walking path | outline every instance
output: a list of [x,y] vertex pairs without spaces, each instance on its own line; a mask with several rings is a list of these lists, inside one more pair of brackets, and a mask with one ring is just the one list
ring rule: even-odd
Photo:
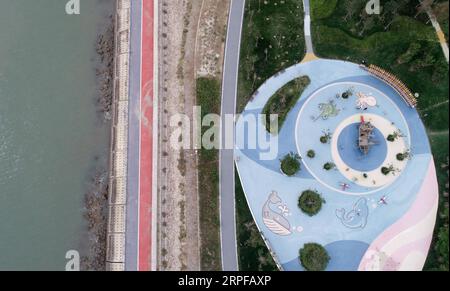
[[[238,264],[236,234],[235,205],[235,182],[234,159],[233,147],[234,143],[234,136],[227,136],[227,130],[225,126],[221,126],[222,135],[220,157],[220,208],[221,230],[221,245],[222,267],[224,271],[238,271],[239,267]],[[221,123],[224,124],[226,115],[235,115],[236,107],[237,90],[241,36],[245,4],[245,0],[232,0],[231,3],[229,19],[225,53],[224,70],[222,88]]]
[[311,27],[310,5],[310,4],[309,0],[303,0],[304,12],[304,29],[306,48],[306,54],[302,62],[306,62],[311,61],[317,59],[317,58],[314,53],[313,42],[312,44]]
[[155,147],[154,142],[154,112],[156,108],[154,85],[154,22],[155,18],[154,7],[156,0],[140,0],[131,2],[131,46],[130,69],[130,95],[129,118],[128,185],[127,206],[126,215],[127,219],[126,232],[125,269],[129,271],[144,271],[155,270],[156,266],[155,253],[155,213],[156,183],[153,160]]
[[439,41],[443,51],[445,57],[448,63],[449,63],[449,48],[446,40],[445,35],[442,30],[440,25],[430,7],[427,9],[427,13],[433,26],[436,31]]

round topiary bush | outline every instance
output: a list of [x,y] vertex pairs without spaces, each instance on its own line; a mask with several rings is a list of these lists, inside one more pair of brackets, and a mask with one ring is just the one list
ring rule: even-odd
[[303,267],[308,271],[324,271],[327,267],[329,263],[330,259],[328,253],[324,247],[318,244],[314,243],[309,243],[304,245],[304,246],[299,252],[300,257],[300,261]]
[[396,157],[398,161],[404,161],[406,158],[404,154],[400,153],[396,155]]
[[382,167],[381,170],[382,174],[386,176],[393,172],[394,171],[393,167]]
[[326,202],[325,201],[317,192],[310,190],[308,190],[303,192],[301,196],[299,197],[298,206],[304,213],[312,217],[313,216],[319,213],[322,208],[322,204]]
[[322,136],[320,137],[320,141],[323,145],[324,144],[328,143],[329,139],[329,137],[327,136]]
[[307,152],[307,156],[312,159],[316,157],[316,154],[314,150],[310,150]]
[[398,137],[394,134],[390,134],[389,136],[388,134],[387,140],[390,142],[395,142],[397,138]]
[[299,172],[301,166],[300,161],[301,159],[299,155],[292,153],[291,153],[287,155],[281,160],[281,168],[282,172],[288,176],[293,176]]
[[335,168],[336,167],[335,164],[329,162],[325,164],[323,168],[327,171],[329,171]]

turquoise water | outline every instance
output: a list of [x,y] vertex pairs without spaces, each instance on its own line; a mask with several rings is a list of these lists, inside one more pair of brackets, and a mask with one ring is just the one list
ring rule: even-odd
[[74,249],[85,255],[87,241],[86,222],[83,217],[84,196],[95,168],[106,166],[109,141],[109,124],[103,121],[95,105],[97,95],[95,69],[96,64],[95,43],[97,35],[107,23],[107,17],[113,10],[114,0],[81,0],[81,15],[70,16],[65,13],[66,0],[0,0],[0,270],[63,270],[66,262],[65,255],[68,250]]

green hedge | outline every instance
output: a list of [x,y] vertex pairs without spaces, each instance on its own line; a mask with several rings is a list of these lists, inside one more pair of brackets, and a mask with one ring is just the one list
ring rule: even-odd
[[[296,104],[303,92],[311,82],[309,76],[302,76],[291,81],[284,86],[280,89],[269,99],[262,112],[262,113],[266,115],[265,126],[267,131],[273,134],[278,134],[287,116],[290,111]],[[271,122],[271,115],[274,114],[278,115],[278,128],[270,128]]]

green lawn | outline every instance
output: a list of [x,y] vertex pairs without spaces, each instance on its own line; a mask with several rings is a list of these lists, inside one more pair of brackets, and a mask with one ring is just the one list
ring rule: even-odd
[[[418,109],[430,134],[430,139],[436,160],[441,192],[448,191],[448,168],[440,166],[448,162],[448,130],[449,126],[448,111],[448,95],[449,91],[448,74],[448,65],[444,57],[434,29],[429,22],[426,14],[417,14],[415,8],[419,2],[415,0],[380,1],[384,8],[382,14],[377,16],[370,16],[364,13],[364,6],[367,1],[359,0],[338,0],[336,5],[323,0],[311,0],[313,15],[312,32],[315,51],[318,57],[348,60],[358,63],[363,60],[382,67],[395,74],[409,86],[413,92],[420,93]],[[442,240],[436,238],[425,270],[448,269],[448,259],[446,264],[442,264],[443,253]],[[442,197],[436,237],[439,232],[446,233],[441,228],[446,226],[448,234],[448,197]],[[448,258],[448,239],[446,253]]]
[[240,181],[238,174],[236,172],[236,185],[235,185],[237,224],[238,247],[239,267],[240,271],[277,271],[278,269],[260,234],[249,209]]
[[448,197],[443,196],[445,192],[449,192],[448,185],[449,179],[448,170],[449,136],[448,132],[436,132],[430,133],[430,139],[436,165],[439,183],[441,191],[440,204],[436,228],[431,251],[425,266],[425,270],[449,270],[448,243],[448,216],[449,218],[448,207],[444,204],[448,203]]
[[272,0],[268,1],[254,0],[247,0],[246,5],[242,39],[239,75],[239,86],[237,110],[239,113],[243,110],[255,91],[269,78],[278,72],[299,62],[303,59],[305,52],[305,48],[303,26],[303,19],[304,15],[303,11],[302,0]]
[[[198,166],[199,184],[199,189],[200,221],[201,247],[201,271],[214,271],[221,270],[220,232],[219,195],[219,157],[218,150],[207,150],[202,148],[199,152]],[[219,114],[220,110],[221,90],[220,81],[208,78],[199,78],[197,81],[197,105],[202,107],[202,119],[205,114],[213,113]],[[202,134],[207,128],[202,128]]]

